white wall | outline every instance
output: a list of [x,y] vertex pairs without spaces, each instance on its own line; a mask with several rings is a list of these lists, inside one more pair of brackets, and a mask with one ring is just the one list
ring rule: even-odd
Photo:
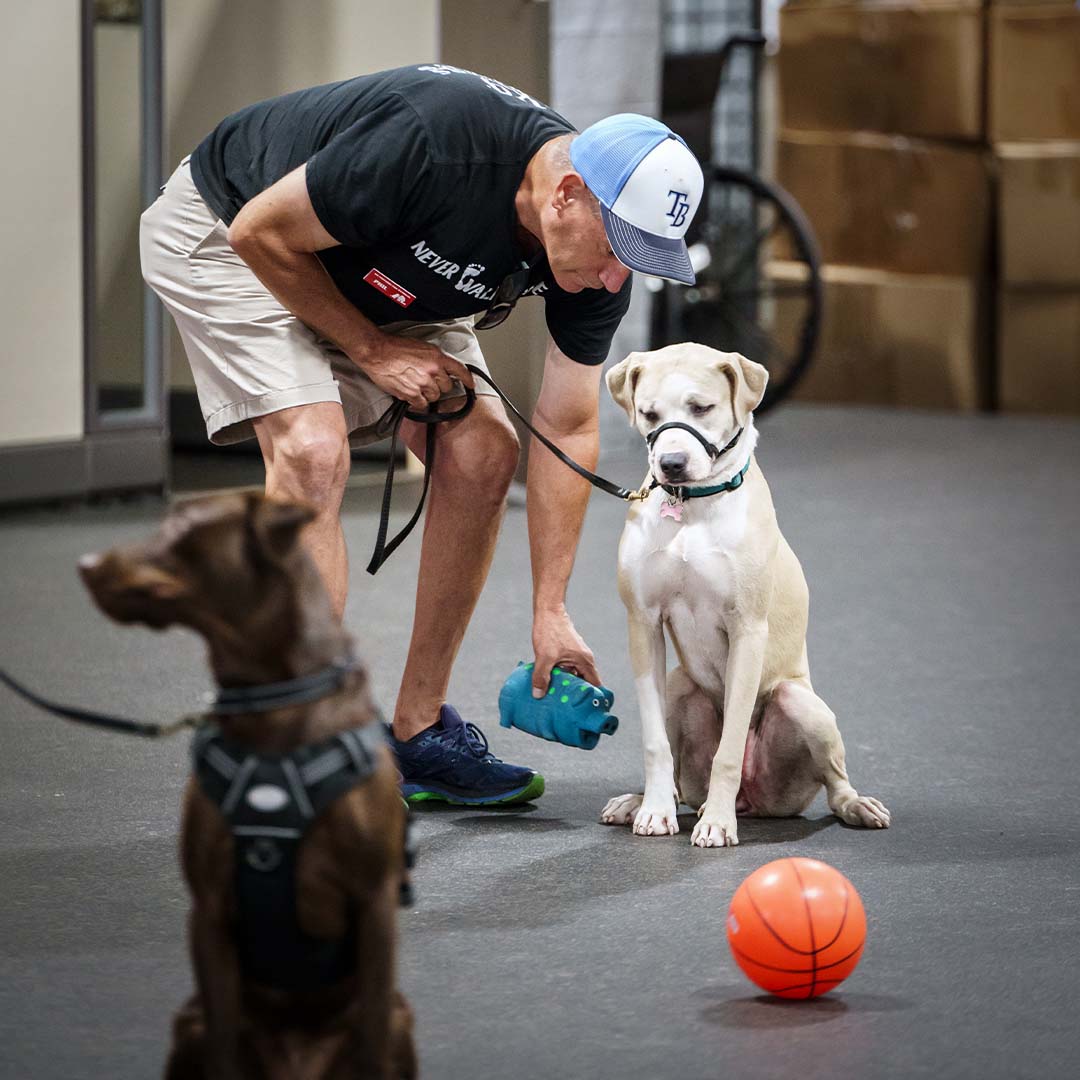
[[74,1],[42,3],[0,5],[4,28],[0,38],[0,139],[0,309],[0,445],[74,439],[82,435],[81,155],[78,6]]
[[[75,439],[83,435],[80,47],[79,0],[28,3],[0,0],[0,95],[6,104],[0,112],[0,254],[0,389],[0,446]],[[439,0],[400,0],[384,5],[361,0],[164,0],[167,144],[166,168],[170,170],[227,112],[264,97],[381,68],[437,58]],[[125,268],[138,220],[101,237],[100,284],[112,298],[115,326],[124,326],[108,283]],[[127,189],[111,176],[101,176],[103,206],[112,205]],[[187,366],[174,341],[172,370],[182,379]],[[99,97],[108,100],[110,67],[100,70]],[[114,81],[129,85],[131,72],[113,70]],[[125,266],[108,266],[111,251]]]

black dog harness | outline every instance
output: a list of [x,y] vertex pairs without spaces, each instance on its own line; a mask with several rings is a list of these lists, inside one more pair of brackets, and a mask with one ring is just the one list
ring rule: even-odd
[[[300,844],[310,824],[335,800],[369,778],[376,769],[378,748],[386,741],[380,723],[341,732],[325,742],[300,748],[285,756],[257,755],[228,744],[216,725],[200,729],[193,741],[194,771],[202,790],[220,809],[234,837],[237,914],[236,931],[242,971],[253,981],[286,990],[312,989],[334,984],[355,970],[355,912],[350,911],[347,935],[339,941],[326,941],[304,934],[298,919],[296,899],[296,867]],[[403,886],[402,902],[410,902]]]

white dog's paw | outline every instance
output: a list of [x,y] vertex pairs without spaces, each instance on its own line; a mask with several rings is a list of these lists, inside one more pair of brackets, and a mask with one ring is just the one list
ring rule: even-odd
[[630,793],[614,797],[609,800],[602,811],[600,817],[602,823],[610,825],[628,825],[632,823],[643,801],[643,794],[638,794]]
[[634,819],[633,831],[636,836],[655,836],[674,835],[679,832],[677,817],[677,807],[674,801],[666,802],[643,802]]
[[891,823],[891,813],[878,799],[867,796],[858,796],[841,807],[838,816],[849,825],[868,828],[888,828]]
[[691,843],[701,848],[735,846],[739,845],[735,812],[726,813],[711,813],[703,807],[699,814],[699,819],[695,826],[691,836]]

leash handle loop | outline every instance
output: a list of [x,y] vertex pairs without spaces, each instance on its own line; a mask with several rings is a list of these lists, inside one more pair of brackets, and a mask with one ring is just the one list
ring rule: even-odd
[[[434,464],[436,423],[464,417],[475,405],[475,391],[466,387],[466,401],[462,407],[450,413],[439,413],[435,402],[430,405],[427,413],[418,414],[410,411],[406,402],[400,401],[390,408],[393,416],[390,454],[382,501],[378,531],[374,550],[366,570],[373,576],[383,564],[407,537],[416,524],[424,507],[430,483],[430,474]],[[425,449],[424,476],[423,486],[419,501],[409,522],[388,543],[386,539],[388,530],[399,433],[402,421],[407,418],[427,425]]]

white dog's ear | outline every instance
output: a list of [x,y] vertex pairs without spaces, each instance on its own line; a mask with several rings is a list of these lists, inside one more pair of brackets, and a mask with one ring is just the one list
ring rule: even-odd
[[606,377],[607,386],[614,401],[625,410],[633,427],[635,419],[634,400],[634,392],[645,362],[644,354],[630,353],[626,358],[608,371]]
[[763,397],[768,380],[768,370],[761,365],[748,359],[740,354],[731,353],[723,356],[718,365],[722,373],[728,378],[732,385],[732,402],[735,419],[740,426],[744,426],[749,415],[760,403]]

